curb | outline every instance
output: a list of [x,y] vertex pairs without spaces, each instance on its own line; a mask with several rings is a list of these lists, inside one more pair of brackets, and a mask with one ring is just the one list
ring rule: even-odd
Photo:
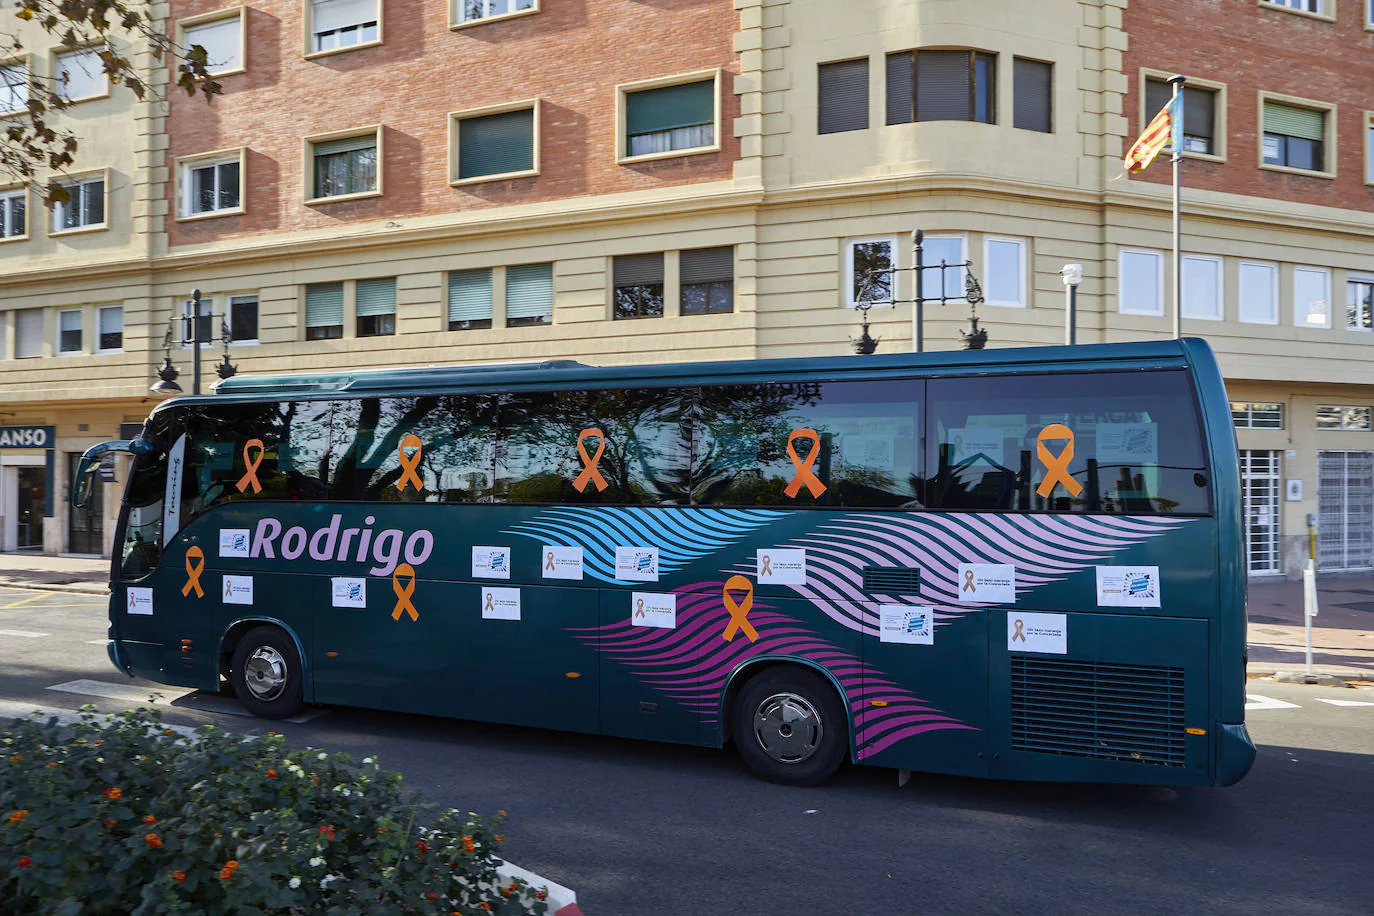
[[0,588],[13,588],[20,589],[106,596],[110,594],[108,586],[92,584],[67,584],[22,582],[0,579]]
[[[1374,670],[1345,668],[1326,668],[1314,666],[1312,676],[1317,679],[1336,679],[1342,681],[1354,680],[1361,681],[1374,681]],[[1296,678],[1295,682],[1302,683],[1306,675],[1305,669],[1299,667],[1295,669],[1249,666],[1246,673],[1247,680],[1269,677],[1279,680],[1280,676]]]
[[582,916],[582,912],[577,904],[575,892],[525,869],[503,860],[497,871],[503,882],[512,878],[519,878],[533,888],[545,887],[548,892],[547,901],[552,916]]

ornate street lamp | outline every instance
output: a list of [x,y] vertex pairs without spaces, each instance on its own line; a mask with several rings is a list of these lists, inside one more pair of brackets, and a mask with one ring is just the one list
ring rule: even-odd
[[164,339],[163,347],[164,353],[164,362],[158,373],[160,380],[149,388],[150,392],[160,397],[169,397],[182,394],[184,390],[175,381],[179,374],[178,370],[172,364],[170,355],[173,339],[174,318],[169,318],[169,323]]

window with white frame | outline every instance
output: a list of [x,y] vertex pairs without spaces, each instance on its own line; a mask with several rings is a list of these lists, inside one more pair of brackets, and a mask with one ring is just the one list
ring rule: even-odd
[[1374,330],[1374,277],[1353,277],[1348,278],[1346,311],[1348,328],[1354,330]]
[[1334,117],[1334,111],[1296,105],[1265,99],[1262,108],[1262,151],[1264,164],[1310,171],[1326,171],[1328,166],[1327,129],[1329,118]]
[[195,216],[241,210],[241,156],[236,152],[223,158],[211,159],[200,159],[182,163],[180,180],[182,216]]
[[[967,260],[967,239],[963,236],[924,236],[922,258],[924,267],[922,281],[922,294],[926,297],[942,296],[950,300],[960,300],[966,298],[965,287],[966,268],[962,266],[952,267],[948,265],[963,265]],[[941,264],[947,265],[945,269],[939,269]]]
[[311,53],[345,49],[349,47],[378,42],[380,35],[379,25],[381,0],[310,0]]
[[0,238],[23,238],[27,233],[27,191],[21,188],[0,193]]
[[[183,345],[190,345],[196,337],[203,343],[216,341],[219,329],[215,326],[213,317],[215,300],[209,297],[202,297],[197,311],[194,300],[183,300],[183,319],[180,323],[180,331]],[[194,324],[191,319],[195,316]]]
[[1024,240],[989,236],[984,239],[983,264],[985,279],[985,297],[987,305],[1026,307],[1026,246]]
[[1283,429],[1283,404],[1275,402],[1231,402],[1234,425],[1238,428],[1263,429]]
[[1294,325],[1300,327],[1330,328],[1330,273],[1326,269],[1295,267],[1293,272],[1294,310]]
[[342,281],[309,284],[306,288],[306,306],[305,310],[306,340],[338,339],[343,337],[344,319],[344,285]]
[[97,321],[98,327],[97,351],[102,352],[122,351],[123,320],[123,310],[121,306],[107,306],[98,309]]
[[1191,319],[1223,320],[1223,287],[1222,258],[1199,255],[1183,255],[1182,260],[1182,316]]
[[844,248],[845,305],[852,308],[862,305],[890,305],[895,297],[895,277],[897,242],[895,236],[846,240]]
[[1325,0],[1264,0],[1267,4],[1288,9],[1317,14],[1325,14]]
[[94,48],[58,54],[56,58],[57,95],[68,102],[108,95],[108,78],[98,51]]
[[1278,324],[1279,273],[1277,264],[1270,263],[1241,261],[1239,265],[1238,284],[1239,321],[1247,323]]
[[312,199],[324,199],[373,192],[379,190],[379,131],[370,131],[361,135],[311,142],[312,182]]
[[61,310],[58,316],[58,353],[62,355],[78,354],[82,352],[83,346],[83,333],[82,322],[83,314],[81,309]]
[[1316,429],[1371,430],[1371,409],[1367,406],[1329,405],[1319,405],[1316,410]]
[[[254,295],[232,295],[225,300],[226,306],[222,309],[216,310],[217,297],[202,297],[195,332],[203,342],[219,341],[226,332],[233,344],[258,342],[258,297]],[[181,324],[182,345],[191,344],[193,305],[192,300],[184,300],[183,305],[183,320]]]
[[1123,314],[1159,316],[1163,314],[1164,258],[1160,252],[1122,248],[1119,252],[1118,283],[1119,311]]
[[455,19],[457,23],[469,23],[511,15],[537,8],[534,0],[455,0]]
[[717,93],[715,77],[665,86],[625,90],[623,99],[625,124],[624,157],[634,157],[714,148],[716,144]]
[[506,273],[506,323],[508,327],[535,326],[552,324],[553,307],[553,263],[508,266]]
[[30,87],[30,74],[27,64],[20,62],[0,66],[0,115],[25,110],[28,106]]
[[355,285],[356,336],[361,337],[395,335],[396,301],[396,277],[357,280]]
[[183,25],[182,32],[184,46],[189,49],[197,45],[206,51],[207,70],[212,75],[221,75],[240,71],[244,68],[243,55],[243,17],[241,11],[225,17]]
[[68,200],[55,202],[53,208],[53,233],[86,228],[104,227],[105,221],[105,201],[106,185],[104,177],[100,176],[62,185],[68,195]]
[[232,343],[256,343],[259,336],[259,303],[257,295],[238,295],[229,297],[229,306],[227,310],[227,318]]

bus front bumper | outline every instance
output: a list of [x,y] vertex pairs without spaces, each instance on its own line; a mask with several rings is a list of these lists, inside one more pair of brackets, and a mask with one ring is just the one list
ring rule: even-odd
[[1217,729],[1218,740],[1217,751],[1216,784],[1223,786],[1235,785],[1250,771],[1256,756],[1256,749],[1244,723],[1236,724],[1219,723]]

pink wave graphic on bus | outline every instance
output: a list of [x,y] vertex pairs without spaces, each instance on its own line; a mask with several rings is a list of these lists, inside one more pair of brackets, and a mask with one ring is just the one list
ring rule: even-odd
[[863,590],[863,570],[865,566],[919,568],[919,603],[934,607],[937,627],[954,618],[990,606],[985,603],[958,601],[957,572],[960,562],[1014,565],[1018,597],[1047,583],[1061,581],[1121,551],[1187,525],[1193,520],[1150,517],[1076,517],[923,513],[919,515],[852,515],[818,527],[814,533],[777,546],[806,549],[807,582],[788,587],[841,625],[868,635],[878,635],[878,616],[870,609],[877,604],[912,603],[912,596],[877,594]]
[[[767,655],[804,658],[824,667],[841,683],[853,715],[857,758],[866,759],[905,739],[928,732],[953,729],[978,730],[932,706],[853,654],[836,646],[796,620],[755,599],[747,618],[759,635],[755,642],[738,633],[730,642],[722,637],[732,618],[722,598],[723,582],[704,582],[676,588],[676,626],[672,629],[634,626],[629,619],[602,627],[573,629],[569,632],[607,657],[628,667],[643,681],[696,714],[705,725],[719,722],[719,703],[728,675],[749,659]],[[883,701],[884,707],[871,706],[872,701]]]

